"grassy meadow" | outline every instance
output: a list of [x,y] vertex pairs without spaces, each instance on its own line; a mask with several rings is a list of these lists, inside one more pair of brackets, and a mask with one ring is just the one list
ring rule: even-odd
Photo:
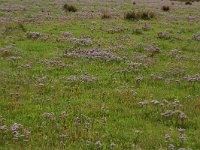
[[187,3],[178,1],[155,0],[104,0],[0,0],[0,150],[19,150],[23,149],[48,150],[66,149],[73,150],[113,149],[120,150],[200,150],[200,2]]

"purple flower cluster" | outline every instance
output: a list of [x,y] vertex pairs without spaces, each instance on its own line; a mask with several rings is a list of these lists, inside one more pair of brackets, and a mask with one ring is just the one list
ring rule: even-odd
[[98,140],[95,144],[98,149],[100,149],[102,146],[101,142],[99,141]]
[[164,78],[160,76],[153,74],[151,74],[150,77],[155,80],[164,80]]
[[200,82],[200,74],[195,74],[197,75],[189,75],[184,77],[185,80],[189,82]]
[[138,104],[143,107],[146,106],[147,106],[148,102],[149,101],[145,100],[138,103]]
[[62,61],[57,59],[53,59],[49,60],[46,59],[43,61],[44,63],[45,64],[52,67],[65,68],[63,67],[68,66]]
[[87,19],[91,18],[91,19],[95,17],[95,18],[99,16],[101,16],[101,12],[100,11],[96,11],[96,12],[86,9],[88,10],[82,10],[78,12],[76,12],[75,16],[78,20],[79,18],[82,19]]
[[[179,140],[182,142],[180,143],[187,141],[187,137],[185,133],[185,129],[181,128],[178,129],[179,135]],[[172,134],[168,132],[168,133],[165,134],[165,138],[167,143],[169,142],[173,142],[174,140],[171,135]],[[174,144],[169,144],[169,149],[174,150],[175,148]],[[179,150],[186,150],[186,148],[181,148],[183,147],[179,148],[177,149]],[[187,149],[190,150],[189,146]]]
[[44,112],[42,115],[45,119],[54,120],[56,119],[55,114],[52,112],[48,113],[50,112]]
[[[161,112],[161,116],[163,116],[167,118],[177,118],[177,119],[182,121],[186,119],[187,118],[186,114],[183,111],[179,110],[183,107],[182,106],[178,100],[176,99],[172,102],[171,103],[167,100],[165,99],[161,102],[160,102],[157,100],[152,100],[151,103],[155,106],[163,108],[161,109],[166,108],[166,111],[162,113]],[[149,103],[149,101],[145,100],[138,103],[138,104],[143,107],[147,106]]]
[[158,38],[163,39],[169,39],[170,37],[170,33],[167,31],[161,31],[163,32],[158,32],[157,36],[158,34]]
[[29,64],[22,64],[24,65],[20,65],[19,68],[22,69],[32,69],[32,66]]
[[151,57],[149,57],[146,55],[138,55],[140,56],[136,56],[135,59],[136,62],[145,63],[145,65],[149,66],[150,65],[153,63],[154,63],[154,62]]
[[[179,84],[184,83],[182,82],[186,81],[190,83],[195,83],[200,82],[200,75],[198,74],[193,75],[189,75],[185,76],[186,72],[184,69],[179,68],[175,68],[175,69],[167,71],[164,71],[165,75],[166,77],[166,75],[170,76],[170,75],[175,77],[171,78],[168,78],[160,76],[155,74],[151,74],[150,77],[151,79],[159,81],[163,81],[168,84],[172,82]],[[184,77],[180,78],[176,78],[179,77],[181,77],[179,76],[184,76]]]
[[21,137],[24,141],[28,141],[27,137],[28,138],[31,134],[31,131],[28,130],[23,127],[23,125],[16,123],[15,123],[10,127],[13,135],[13,139],[16,140],[20,139]]
[[136,83],[140,83],[144,78],[141,76],[137,76],[135,79]]
[[137,130],[134,132],[138,135],[142,135],[143,133],[144,132],[140,130]]
[[160,53],[160,49],[159,48],[155,46],[151,46],[151,47],[145,49],[146,51],[152,55]]
[[11,131],[15,132],[20,130],[23,126],[20,124],[14,123],[11,127]]
[[120,27],[116,27],[118,28],[112,28],[107,31],[107,33],[112,34],[116,33],[120,33],[124,32],[128,30],[128,28]]
[[68,80],[71,81],[75,82],[76,81],[90,82],[98,81],[97,80],[97,78],[92,76],[90,76],[86,74],[84,75],[78,76],[78,77],[73,75],[68,77]]
[[11,61],[17,61],[22,59],[22,57],[20,56],[10,56],[8,59]]
[[1,127],[0,125],[0,132],[7,132],[8,129],[6,125],[2,125]]
[[110,52],[104,51],[97,49],[93,48],[95,49],[85,50],[79,50],[81,49],[74,51],[64,52],[63,56],[64,55],[66,57],[73,57],[77,58],[75,57],[92,58],[104,59],[109,60],[121,60],[121,58],[117,56]]
[[200,32],[197,33],[192,36],[192,40],[193,39],[197,41],[200,41]]
[[61,34],[64,38],[69,39],[71,39],[73,37],[73,33],[71,32],[62,32]]
[[73,37],[73,33],[71,32],[61,32],[62,38],[62,40],[66,41],[64,40],[71,42],[75,45],[85,46],[89,46],[93,44],[93,43],[92,39],[84,36],[82,36],[79,38],[77,38]]
[[173,116],[175,112],[172,110],[168,110],[165,112],[160,114],[163,116],[168,117],[169,117]]
[[90,38],[79,38],[81,39],[77,38],[71,38],[69,41],[76,45],[87,46],[92,45],[93,42],[92,41]]
[[0,48],[0,55],[6,57],[14,55],[13,54],[13,50],[16,49],[12,46],[6,46],[8,47]]
[[167,118],[172,117],[176,115],[177,115],[179,120],[185,120],[187,117],[185,113],[179,110],[174,110],[176,111],[170,110],[165,111],[167,112],[161,113],[162,116],[167,117]]
[[31,32],[27,33],[27,38],[29,38],[35,40],[41,37],[42,34],[38,32]]

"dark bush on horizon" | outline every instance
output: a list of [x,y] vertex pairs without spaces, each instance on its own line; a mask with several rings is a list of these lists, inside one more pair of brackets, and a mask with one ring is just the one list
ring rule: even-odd
[[188,1],[184,3],[186,4],[184,5],[192,5],[192,2]]
[[162,6],[161,10],[162,9],[164,11],[169,11],[170,9],[170,7],[168,6]]
[[142,19],[143,20],[147,20],[151,19],[155,17],[155,13],[151,11],[132,11],[125,13],[124,18],[130,20],[138,20]]
[[66,3],[63,7],[64,11],[67,12],[76,12],[78,10],[75,6],[67,4]]
[[111,14],[107,12],[103,12],[102,16],[100,17],[103,19],[107,19],[111,18]]

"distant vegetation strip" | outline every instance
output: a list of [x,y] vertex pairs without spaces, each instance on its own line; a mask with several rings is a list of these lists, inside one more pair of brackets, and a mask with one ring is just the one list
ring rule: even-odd
[[194,1],[199,2],[200,2],[200,0],[170,0],[172,1],[176,1],[189,2],[196,2]]

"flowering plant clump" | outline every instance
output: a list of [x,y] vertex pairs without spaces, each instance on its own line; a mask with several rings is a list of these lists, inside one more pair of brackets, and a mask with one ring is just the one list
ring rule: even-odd
[[95,58],[109,60],[121,60],[121,58],[110,52],[104,51],[97,49],[92,49],[88,50],[81,50],[71,51],[67,52],[69,51],[64,52],[63,56],[68,57],[76,57]]

